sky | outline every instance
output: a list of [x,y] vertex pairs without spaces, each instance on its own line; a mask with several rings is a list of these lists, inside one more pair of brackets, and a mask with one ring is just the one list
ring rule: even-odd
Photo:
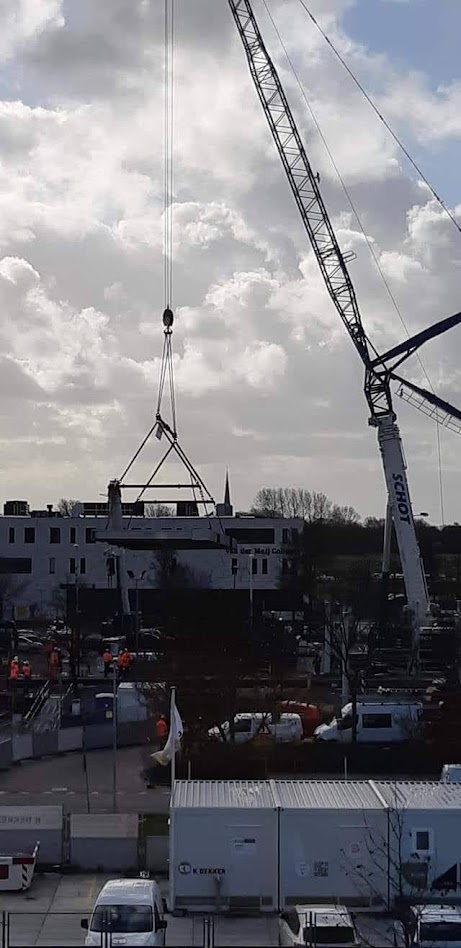
[[[155,416],[163,334],[163,1],[143,0],[18,0],[0,7],[0,500],[25,498],[36,508],[64,497],[100,500],[109,480],[120,476]],[[176,0],[173,229],[174,341],[179,441],[218,501],[229,469],[234,507],[247,510],[261,486],[298,486],[327,493],[336,504],[352,504],[363,517],[384,515],[384,481],[375,432],[368,424],[361,363],[323,286],[256,95],[226,0]],[[366,331],[380,350],[460,309],[461,237],[359,92],[296,0],[254,0],[254,9],[285,86],[343,250],[356,253],[350,268]],[[312,0],[307,4],[435,188],[461,223],[461,79],[458,51],[461,9],[456,0]],[[440,474],[445,522],[461,521],[459,435],[442,429],[440,468],[435,423],[395,396],[414,510],[427,512],[432,523],[442,522]],[[420,351],[425,370],[440,396],[461,406],[460,327]],[[402,316],[394,308],[267,17],[270,8]],[[141,484],[160,459],[157,440],[146,447],[133,471]],[[414,358],[405,365],[408,379],[427,385],[420,363]],[[164,483],[178,480],[181,472],[174,465],[164,469]]]

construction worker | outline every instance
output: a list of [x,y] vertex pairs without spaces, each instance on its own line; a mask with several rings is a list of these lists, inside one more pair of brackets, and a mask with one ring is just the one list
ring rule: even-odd
[[162,748],[164,744],[168,734],[168,726],[165,717],[162,713],[155,724],[155,734],[157,742],[160,748]]
[[117,661],[120,677],[125,677],[128,673],[131,663],[131,656],[130,652],[126,649],[122,649]]
[[112,654],[107,646],[105,646],[102,656],[102,660],[104,665],[104,676],[106,679],[109,675],[112,665]]
[[19,676],[19,661],[17,656],[15,656],[10,660],[9,667],[9,677],[10,681],[17,681]]
[[22,664],[22,672],[23,678],[28,681],[31,677],[31,668],[30,663],[28,660],[24,660]]
[[50,653],[49,658],[49,678],[54,681],[57,680],[58,673],[59,667],[59,656],[57,651],[54,646]]

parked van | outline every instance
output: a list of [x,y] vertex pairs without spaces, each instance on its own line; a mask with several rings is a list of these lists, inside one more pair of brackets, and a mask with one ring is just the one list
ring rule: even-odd
[[[253,739],[258,735],[272,735],[277,742],[289,742],[303,740],[303,728],[300,715],[293,713],[286,713],[280,714],[277,721],[273,723],[271,714],[260,712],[245,712],[236,714],[234,718],[234,735],[236,744],[243,744]],[[211,739],[222,741],[231,741],[230,723],[226,720],[219,729],[217,726],[209,729],[208,734]]]
[[440,778],[442,783],[461,783],[461,764],[444,764],[442,769],[441,778]]
[[163,946],[165,942],[165,932],[167,924],[163,917],[162,901],[159,888],[155,881],[139,878],[110,880],[104,886],[98,896],[90,919],[82,919],[81,924],[82,928],[88,931],[85,941],[86,946],[102,946],[105,942],[105,933],[110,932],[110,945],[115,946]]
[[[389,743],[421,738],[423,729],[422,720],[423,707],[421,702],[366,702],[358,701],[357,706],[357,713],[356,736],[357,742],[367,743]],[[317,727],[314,733],[316,740],[347,743],[352,741],[352,704],[348,703],[343,707],[339,718],[335,718],[328,724],[324,724]]]
[[430,905],[411,905],[409,921],[406,925],[400,922],[395,922],[395,936],[394,941],[397,947],[410,946],[414,948],[461,948],[461,907],[454,905],[434,904]]

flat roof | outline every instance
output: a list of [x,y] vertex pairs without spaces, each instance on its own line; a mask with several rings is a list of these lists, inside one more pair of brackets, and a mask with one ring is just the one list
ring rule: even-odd
[[281,809],[383,809],[383,803],[371,784],[367,781],[323,780],[275,780],[274,785]]
[[400,781],[396,782],[386,781],[373,781],[373,784],[388,806],[395,808],[406,808],[426,810],[435,809],[461,810],[461,784],[457,783],[452,784],[433,781]]
[[208,808],[275,809],[277,805],[271,781],[231,780],[227,781],[211,780],[196,781],[178,780],[175,784],[172,807],[176,809],[199,808]]

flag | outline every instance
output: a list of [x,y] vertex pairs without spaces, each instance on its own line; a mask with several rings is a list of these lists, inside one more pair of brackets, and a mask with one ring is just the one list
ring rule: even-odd
[[180,748],[183,735],[183,724],[175,702],[175,693],[172,689],[170,708],[170,725],[168,737],[165,745],[162,750],[155,752],[151,755],[152,759],[157,763],[163,766],[167,766],[172,760],[173,756]]

